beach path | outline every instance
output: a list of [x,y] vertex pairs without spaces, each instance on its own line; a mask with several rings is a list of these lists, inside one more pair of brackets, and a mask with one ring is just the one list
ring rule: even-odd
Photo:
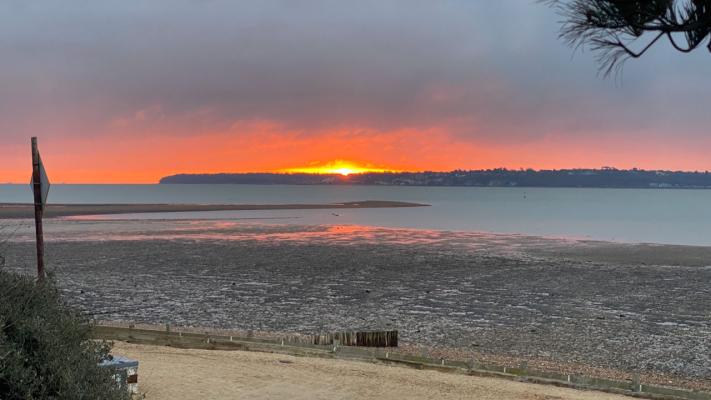
[[590,391],[584,391],[491,378],[485,378],[353,361],[313,358],[256,352],[179,349],[169,347],[140,345],[116,342],[113,352],[139,360],[139,389],[149,399],[234,399],[238,398],[261,399],[450,399],[521,399],[622,400],[628,397]]

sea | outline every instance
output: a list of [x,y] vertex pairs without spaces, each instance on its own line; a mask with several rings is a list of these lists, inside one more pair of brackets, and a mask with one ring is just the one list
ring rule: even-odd
[[[170,219],[243,221],[249,223],[309,225],[357,225],[396,228],[480,232],[605,241],[711,246],[711,190],[659,189],[542,188],[426,187],[314,185],[157,185],[81,185],[60,184],[51,186],[48,203],[114,204],[122,203],[201,204],[251,204],[336,203],[352,201],[377,200],[403,201],[428,204],[428,207],[371,209],[232,211],[127,214],[96,217],[101,219],[150,220],[160,221]],[[32,199],[30,185],[0,184],[0,203],[30,203]]]

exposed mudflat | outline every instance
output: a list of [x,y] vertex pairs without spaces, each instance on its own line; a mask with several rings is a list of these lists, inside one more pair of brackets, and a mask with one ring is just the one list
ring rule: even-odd
[[[261,331],[310,333],[358,328],[397,328],[404,346],[454,349],[460,357],[499,356],[557,364],[670,376],[708,383],[711,378],[711,248],[699,247],[616,244],[518,236],[341,226],[253,225],[217,221],[120,221],[104,222],[58,221],[48,224],[47,263],[62,286],[68,301],[98,319],[161,323]],[[34,258],[30,230],[8,243],[6,268],[32,273]]]
[[[291,210],[324,209],[375,208],[418,207],[428,205],[415,203],[394,201],[358,201],[350,202],[323,204],[225,204],[221,205],[205,204],[49,204],[44,212],[44,216],[48,218],[57,217],[139,213],[181,212],[220,211],[253,210]],[[34,206],[30,204],[0,203],[0,219],[34,218]]]

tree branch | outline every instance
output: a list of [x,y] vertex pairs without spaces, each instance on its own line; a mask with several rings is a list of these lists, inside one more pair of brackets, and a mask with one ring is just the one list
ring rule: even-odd
[[[600,69],[607,75],[613,70],[619,72],[626,59],[642,57],[662,36],[666,36],[672,47],[681,53],[689,53],[696,49],[711,33],[711,1],[688,0],[681,4],[677,1],[665,0],[630,1],[626,0],[538,0],[555,8],[564,19],[559,36],[572,47],[577,48],[588,47],[598,54],[597,59],[600,64]],[[655,37],[639,51],[633,50],[630,45],[648,33]],[[685,34],[684,44],[677,34],[677,33]],[[706,47],[711,53],[711,39]]]
[[692,51],[696,46],[691,45],[690,44],[688,48],[683,48],[677,45],[677,44],[673,38],[672,34],[670,32],[666,32],[669,41],[675,49],[679,51],[684,53],[688,53]]
[[641,50],[637,53],[634,52],[618,39],[617,42],[617,46],[621,47],[628,54],[634,58],[638,58],[642,56],[650,47],[664,35],[663,31],[662,33],[660,33]]

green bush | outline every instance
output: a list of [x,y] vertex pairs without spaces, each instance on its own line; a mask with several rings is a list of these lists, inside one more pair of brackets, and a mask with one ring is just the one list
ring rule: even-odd
[[121,389],[113,377],[114,370],[98,367],[97,363],[108,354],[110,347],[108,343],[91,340],[88,322],[62,301],[58,289],[51,278],[39,284],[31,277],[0,271],[0,400],[31,399],[127,399],[131,397],[125,389]]

